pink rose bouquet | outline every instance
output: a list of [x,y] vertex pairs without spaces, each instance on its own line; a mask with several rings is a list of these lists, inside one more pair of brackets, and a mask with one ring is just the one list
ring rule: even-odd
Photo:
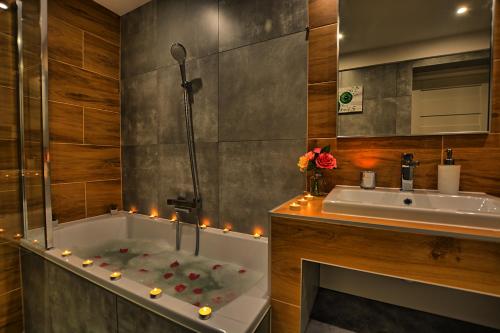
[[312,171],[310,170],[317,171],[321,169],[332,169],[337,168],[337,162],[334,156],[330,152],[330,145],[322,148],[316,148],[299,157],[298,166],[301,172]]

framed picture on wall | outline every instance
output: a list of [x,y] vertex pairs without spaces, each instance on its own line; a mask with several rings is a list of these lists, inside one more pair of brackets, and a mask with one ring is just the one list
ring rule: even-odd
[[358,85],[349,87],[339,88],[339,106],[338,113],[341,114],[354,113],[358,113],[363,112],[363,86]]

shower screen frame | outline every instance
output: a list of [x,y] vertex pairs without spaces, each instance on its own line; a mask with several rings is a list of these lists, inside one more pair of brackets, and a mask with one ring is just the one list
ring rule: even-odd
[[[41,111],[41,141],[42,171],[43,175],[42,180],[42,195],[43,209],[45,248],[49,249],[53,247],[53,231],[52,214],[51,191],[50,158],[49,110],[48,109],[48,17],[47,0],[39,0],[40,8],[39,18],[40,30],[40,83],[41,93],[40,97]],[[23,40],[23,0],[16,0],[17,12],[17,41],[18,63],[18,88],[19,138],[20,170],[23,229],[23,238],[27,239],[29,231],[28,209],[26,179],[25,122],[24,102],[25,98],[24,89],[24,68],[23,53],[24,49]]]

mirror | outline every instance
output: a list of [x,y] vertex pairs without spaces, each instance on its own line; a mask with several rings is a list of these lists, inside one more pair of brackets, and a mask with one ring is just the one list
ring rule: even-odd
[[339,0],[339,61],[338,84],[337,133],[338,137],[365,137],[422,135],[460,133],[483,133],[489,131],[490,111],[490,85],[492,18],[492,0]]

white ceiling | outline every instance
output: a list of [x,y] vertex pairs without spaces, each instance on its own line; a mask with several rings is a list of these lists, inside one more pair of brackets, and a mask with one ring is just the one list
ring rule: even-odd
[[96,2],[117,14],[121,16],[133,10],[150,1],[151,0],[93,0]]

